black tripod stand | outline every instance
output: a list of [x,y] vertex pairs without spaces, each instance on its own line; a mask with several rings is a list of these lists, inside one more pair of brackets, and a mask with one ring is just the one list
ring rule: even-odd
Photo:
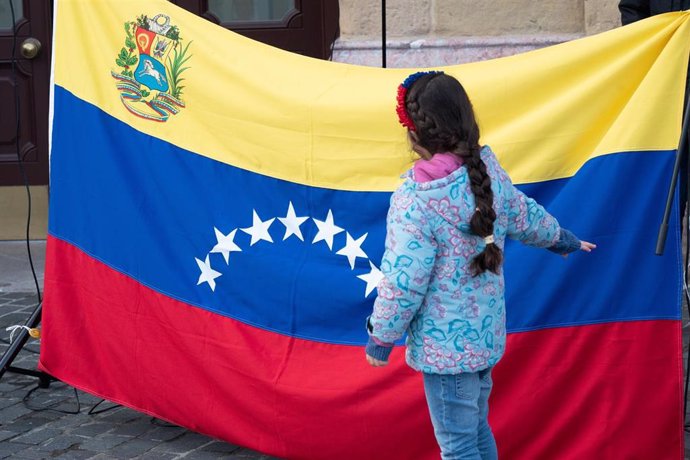
[[[39,378],[39,388],[45,388],[49,387],[50,381],[55,379],[49,375],[43,372],[35,370],[20,368],[11,365],[29,338],[29,333],[26,329],[22,328],[19,333],[17,339],[13,340],[8,348],[0,360],[0,380],[7,371]],[[30,317],[24,325],[29,328],[35,328],[39,325],[41,318],[42,303],[39,303],[33,311]]]

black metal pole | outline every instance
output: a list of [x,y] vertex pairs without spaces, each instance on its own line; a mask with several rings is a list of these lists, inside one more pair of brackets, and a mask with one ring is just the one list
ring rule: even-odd
[[382,18],[382,67],[386,69],[386,56],[387,52],[386,37],[386,1],[382,0],[382,14],[381,12]]
[[668,229],[668,224],[672,206],[675,189],[679,174],[683,156],[688,154],[688,131],[690,127],[690,98],[687,98],[680,140],[676,156],[670,184],[663,218],[659,229],[656,247],[656,255],[663,255]]
[[[49,375],[39,371],[30,370],[12,367],[11,364],[23,347],[29,338],[29,334],[27,330],[23,328],[17,332],[17,338],[13,341],[0,359],[0,380],[7,371],[38,377],[40,381],[38,386],[47,387],[52,377]],[[35,328],[41,321],[41,315],[42,305],[40,302],[34,310],[24,326],[31,328]]]

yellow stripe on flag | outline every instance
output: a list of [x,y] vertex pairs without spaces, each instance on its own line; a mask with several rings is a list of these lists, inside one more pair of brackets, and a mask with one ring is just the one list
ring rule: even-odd
[[[345,190],[385,191],[395,189],[401,172],[415,159],[406,144],[404,130],[398,125],[394,107],[397,86],[412,70],[369,68],[317,60],[290,53],[239,36],[162,0],[103,2],[59,0],[55,47],[55,83],[134,128],[192,152],[253,172],[308,185]],[[609,32],[509,58],[442,68],[462,81],[473,100],[483,133],[482,141],[493,146],[516,183],[535,182],[572,176],[588,159],[605,154],[630,151],[676,149],[678,140],[683,99],[683,85],[690,43],[688,13],[669,13]],[[115,60],[126,42],[125,24],[144,14],[151,18],[165,14],[178,29],[183,47],[189,44],[182,97],[185,106],[162,123],[136,116],[120,98],[132,84],[115,80],[111,74],[120,70]]]

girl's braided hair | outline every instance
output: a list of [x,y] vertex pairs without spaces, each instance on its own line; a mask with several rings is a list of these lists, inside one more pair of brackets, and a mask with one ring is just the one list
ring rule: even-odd
[[[481,158],[479,140],[480,134],[471,102],[465,90],[458,80],[443,73],[428,73],[415,80],[405,95],[405,109],[414,126],[415,142],[432,154],[450,152],[459,156],[467,167],[470,183],[470,187],[475,199],[476,209],[469,223],[473,233],[481,237],[492,237],[497,213],[493,208],[493,193],[489,176],[484,162]],[[494,242],[488,242],[484,250],[472,260],[470,268],[474,277],[488,270],[498,275],[503,256],[500,249]]]

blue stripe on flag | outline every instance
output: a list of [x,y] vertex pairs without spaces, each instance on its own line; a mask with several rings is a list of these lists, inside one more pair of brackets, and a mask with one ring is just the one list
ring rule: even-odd
[[[184,150],[135,130],[56,86],[54,133],[51,170],[50,234],[71,243],[111,267],[166,295],[265,329],[302,338],[341,344],[364,344],[366,337],[362,321],[370,313],[374,292],[365,298],[370,262],[377,266],[382,254],[389,193],[340,191],[306,186],[242,170]],[[680,271],[677,202],[664,257],[654,256],[656,232],[664,201],[665,187],[672,167],[673,151],[614,154],[592,159],[574,177],[519,187],[542,203],[575,233],[600,245],[594,255],[572,255],[567,261],[546,251],[509,243],[506,248],[508,332],[557,326],[644,319],[679,319]],[[346,246],[347,232],[367,256],[355,258],[352,270],[347,255],[336,254]],[[330,249],[327,238],[314,242],[315,237],[328,235],[317,226],[328,228],[328,212],[342,232],[335,234]],[[285,239],[290,202],[298,219],[293,224],[305,241],[293,234]],[[215,229],[226,239],[225,247],[211,252],[219,242]],[[272,243],[260,230],[267,227]]]

